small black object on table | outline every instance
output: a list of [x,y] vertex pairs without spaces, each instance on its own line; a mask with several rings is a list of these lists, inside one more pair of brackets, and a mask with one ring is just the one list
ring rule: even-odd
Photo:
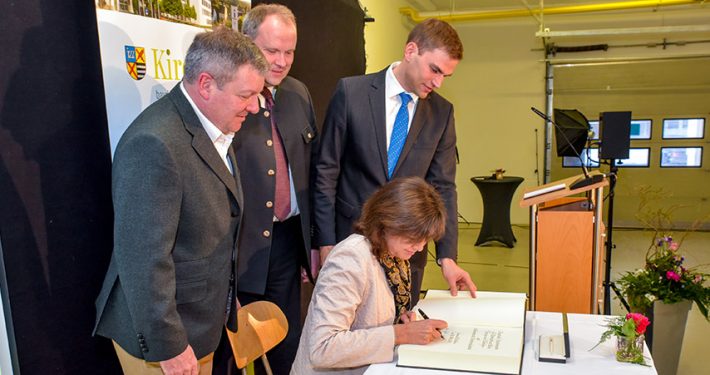
[[516,188],[525,180],[521,177],[505,177],[498,179],[489,176],[481,177],[472,177],[471,181],[476,185],[480,192],[482,197],[484,207],[484,211],[482,227],[475,245],[478,246],[487,242],[493,241],[497,241],[504,244],[510,248],[514,247],[514,243],[517,242],[512,230],[510,220],[510,207]]

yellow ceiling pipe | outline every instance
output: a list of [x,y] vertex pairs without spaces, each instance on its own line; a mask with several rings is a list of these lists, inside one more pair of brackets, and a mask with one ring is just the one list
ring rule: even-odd
[[400,13],[410,17],[414,23],[418,23],[423,21],[428,18],[436,18],[444,21],[451,22],[473,21],[477,20],[518,17],[543,14],[544,15],[581,13],[603,11],[622,10],[655,7],[686,5],[699,3],[703,3],[705,0],[638,0],[634,1],[622,1],[607,3],[551,7],[547,7],[541,10],[535,8],[480,12],[463,12],[459,13],[429,12],[423,15],[416,10],[410,7],[404,7],[399,9]]

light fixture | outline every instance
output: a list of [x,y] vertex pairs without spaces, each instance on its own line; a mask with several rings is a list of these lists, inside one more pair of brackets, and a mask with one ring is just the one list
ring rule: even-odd
[[544,38],[557,37],[599,36],[628,35],[651,34],[683,33],[710,32],[710,25],[684,25],[682,26],[670,26],[648,27],[624,28],[593,29],[587,30],[552,31],[548,29],[536,32],[534,36]]

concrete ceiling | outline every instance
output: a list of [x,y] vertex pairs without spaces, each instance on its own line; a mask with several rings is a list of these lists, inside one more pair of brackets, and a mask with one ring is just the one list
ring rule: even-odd
[[[532,8],[539,8],[541,0],[408,0],[412,7],[420,11],[458,11],[467,12],[504,10]],[[544,0],[544,8],[553,7],[581,5],[604,4],[619,2],[624,2],[621,0]]]
[[630,63],[587,65],[568,67],[559,67],[555,69],[555,92],[559,94],[585,92],[639,91],[654,90],[702,90],[706,92],[710,86],[710,57],[693,59],[661,61],[645,61]]
[[[539,0],[409,0],[412,6],[421,11],[487,11],[517,9],[529,7],[535,8],[539,7]],[[545,7],[573,5],[588,4],[605,3],[610,1],[590,0],[544,0]]]
[[[657,61],[641,61],[604,64],[575,65],[565,68],[557,67],[555,74],[555,92],[562,95],[583,93],[620,91],[627,92],[658,90],[708,91],[710,87],[710,58],[691,58],[683,60]],[[484,12],[525,9],[529,7],[535,9],[540,6],[540,0],[408,0],[410,6],[420,12]],[[588,37],[582,42],[578,39],[554,38],[550,41],[559,45],[582,44],[586,42],[620,44],[636,43],[641,40],[658,42],[667,36],[649,33],[645,35]],[[544,0],[544,8],[563,6],[613,3],[621,0]],[[710,40],[710,32],[706,31],[701,33],[674,33],[668,37],[673,40]],[[709,7],[704,7],[704,16],[699,15],[700,19],[682,19],[673,26],[707,24]],[[657,8],[656,12],[662,12],[667,8]],[[577,57],[573,54],[557,57]],[[603,17],[603,13],[592,13]]]

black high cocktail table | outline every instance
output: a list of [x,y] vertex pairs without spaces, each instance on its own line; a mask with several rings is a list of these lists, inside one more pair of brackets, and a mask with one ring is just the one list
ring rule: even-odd
[[514,235],[511,227],[510,218],[510,207],[516,188],[525,180],[521,177],[504,177],[501,179],[496,179],[489,176],[481,177],[472,177],[471,181],[476,185],[480,192],[483,200],[484,211],[482,227],[475,245],[477,246],[492,241],[496,241],[504,244],[511,249],[517,240]]

